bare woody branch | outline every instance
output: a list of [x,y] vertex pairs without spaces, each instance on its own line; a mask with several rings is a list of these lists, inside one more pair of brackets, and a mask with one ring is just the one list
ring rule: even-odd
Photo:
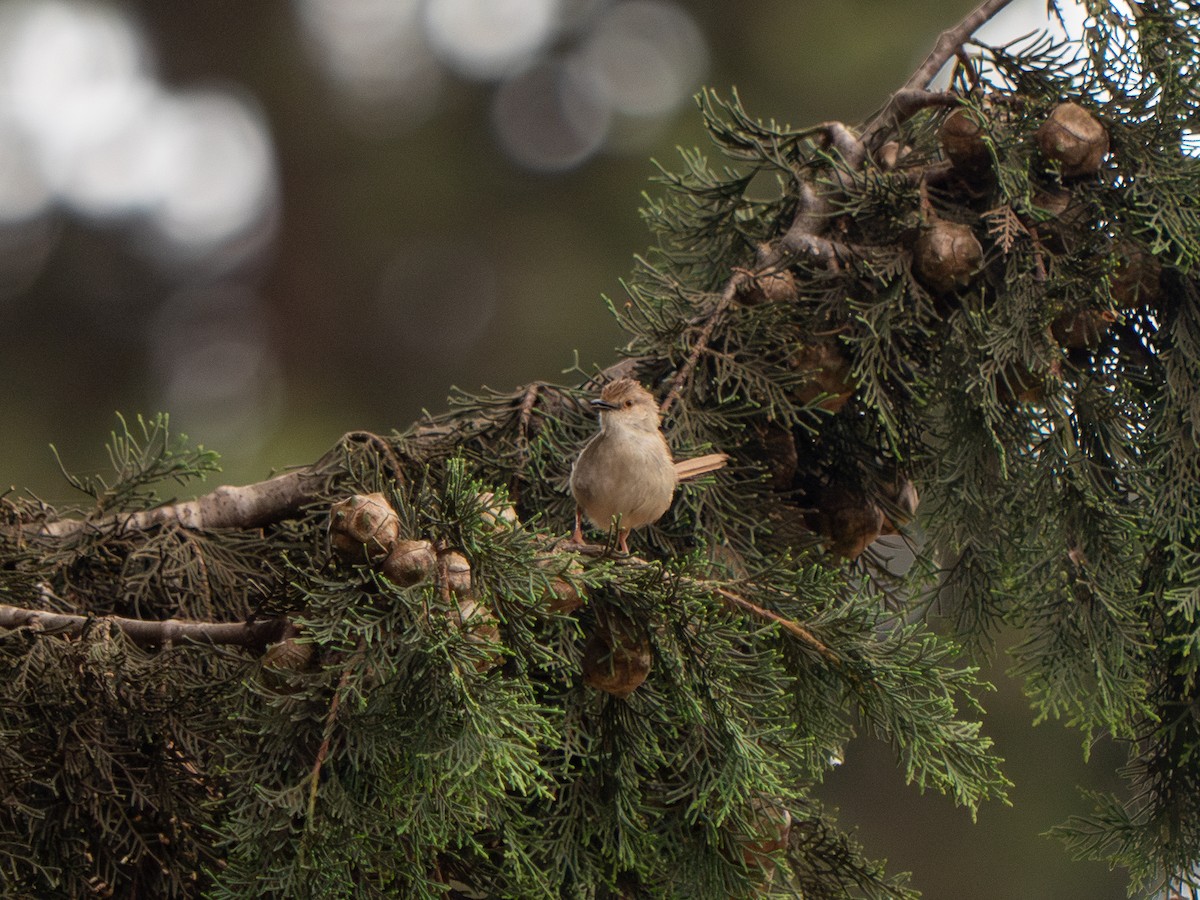
[[205,645],[232,645],[260,652],[269,644],[279,641],[285,636],[290,623],[285,617],[246,622],[221,623],[172,619],[160,621],[152,621],[113,616],[97,617],[53,612],[0,605],[0,627],[9,628],[33,627],[43,632],[77,637],[88,628],[106,624],[117,627],[134,643],[143,647],[161,647],[184,644]]
[[932,98],[941,96],[926,93],[934,78],[946,63],[960,53],[962,47],[979,28],[1012,2],[1012,0],[985,0],[956,25],[942,32],[928,56],[901,87],[889,99],[882,109],[871,117],[866,123],[861,136],[864,145],[873,150],[886,139],[887,134],[897,125],[930,103],[922,101],[921,97]]
[[140,531],[162,525],[174,525],[195,530],[209,530],[225,528],[257,528],[293,515],[305,504],[313,500],[329,478],[309,467],[283,474],[262,482],[241,486],[222,486],[197,499],[131,513],[117,514],[98,519],[62,519],[41,524],[36,533],[47,537],[64,537],[91,530]]

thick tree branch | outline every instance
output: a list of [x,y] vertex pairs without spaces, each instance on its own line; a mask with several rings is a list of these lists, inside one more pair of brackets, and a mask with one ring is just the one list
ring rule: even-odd
[[178,620],[151,621],[114,616],[98,617],[59,613],[0,605],[0,627],[7,628],[33,627],[44,632],[73,636],[81,634],[89,627],[105,624],[117,626],[132,642],[144,647],[159,647],[182,644],[239,646],[259,653],[268,645],[282,639],[289,625],[287,618],[264,619],[259,621],[226,623]]
[[403,481],[403,467],[392,446],[387,439],[366,431],[353,431],[344,435],[335,448],[314,464],[256,483],[240,486],[221,486],[198,498],[131,513],[121,513],[94,519],[62,519],[40,523],[34,532],[38,536],[63,538],[90,531],[138,532],[162,525],[174,525],[198,531],[232,528],[247,529],[258,528],[293,516],[306,504],[314,501],[328,485],[331,471],[330,458],[339,448],[360,444],[373,447],[390,471],[391,477],[398,482]]
[[41,524],[36,533],[43,536],[64,537],[91,530],[140,531],[156,526],[170,524],[196,530],[210,530],[224,528],[257,528],[291,516],[306,503],[313,500],[329,478],[311,468],[306,468],[280,475],[263,482],[242,486],[222,486],[197,499],[132,513],[122,513],[98,519],[62,519]]

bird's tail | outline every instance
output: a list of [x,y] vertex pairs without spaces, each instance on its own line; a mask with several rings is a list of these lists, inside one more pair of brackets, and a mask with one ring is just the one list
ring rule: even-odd
[[729,458],[727,454],[717,452],[687,459],[675,461],[674,466],[677,478],[681,481],[697,477],[719,469],[725,466]]

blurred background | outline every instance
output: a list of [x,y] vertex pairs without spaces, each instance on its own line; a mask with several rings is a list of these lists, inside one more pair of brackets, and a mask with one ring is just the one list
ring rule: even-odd
[[[912,72],[939,32],[974,7],[974,0],[762,0],[749,4],[696,0],[193,0],[189,3],[0,0],[0,487],[28,488],[52,502],[71,499],[47,446],[53,442],[73,471],[96,471],[115,413],[169,411],[176,429],[223,454],[225,482],[241,483],[320,456],[346,430],[403,428],[424,409],[440,410],[451,387],[509,389],[534,379],[561,380],[566,367],[610,363],[623,340],[604,306],[649,240],[636,212],[656,160],[674,168],[678,146],[706,145],[693,97],[701,85],[738,90],[750,113],[798,125],[866,117]],[[903,786],[888,749],[858,741],[823,791],[873,853],[910,872],[930,898],[1096,898],[1124,896],[1123,880],[1097,865],[1068,863],[1058,844],[1037,834],[1085,806],[1074,785],[1103,786],[1121,751],[1101,745],[1083,768],[1078,735],[1047,724],[1031,732],[1024,702],[1000,669],[991,727],[1016,783],[1013,808],[987,808],[976,827],[947,801]],[[987,33],[996,43],[1045,25],[1045,0],[1019,0]]]

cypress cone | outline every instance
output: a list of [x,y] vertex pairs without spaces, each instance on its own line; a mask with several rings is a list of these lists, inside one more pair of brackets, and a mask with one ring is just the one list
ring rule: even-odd
[[1097,174],[1109,148],[1109,141],[1107,131],[1097,118],[1082,106],[1073,102],[1065,102],[1055,107],[1048,118],[1039,128],[1035,136],[1036,143],[1045,157],[1060,163],[1063,177],[1076,178]]
[[960,108],[950,113],[943,121],[939,130],[939,136],[943,152],[956,168],[968,171],[978,170],[988,165],[990,161],[990,153],[984,138],[984,131],[976,115],[966,109]]
[[919,281],[934,294],[947,294],[969,285],[981,267],[983,258],[982,247],[969,226],[937,219],[921,231],[914,247],[913,262],[914,272]]

